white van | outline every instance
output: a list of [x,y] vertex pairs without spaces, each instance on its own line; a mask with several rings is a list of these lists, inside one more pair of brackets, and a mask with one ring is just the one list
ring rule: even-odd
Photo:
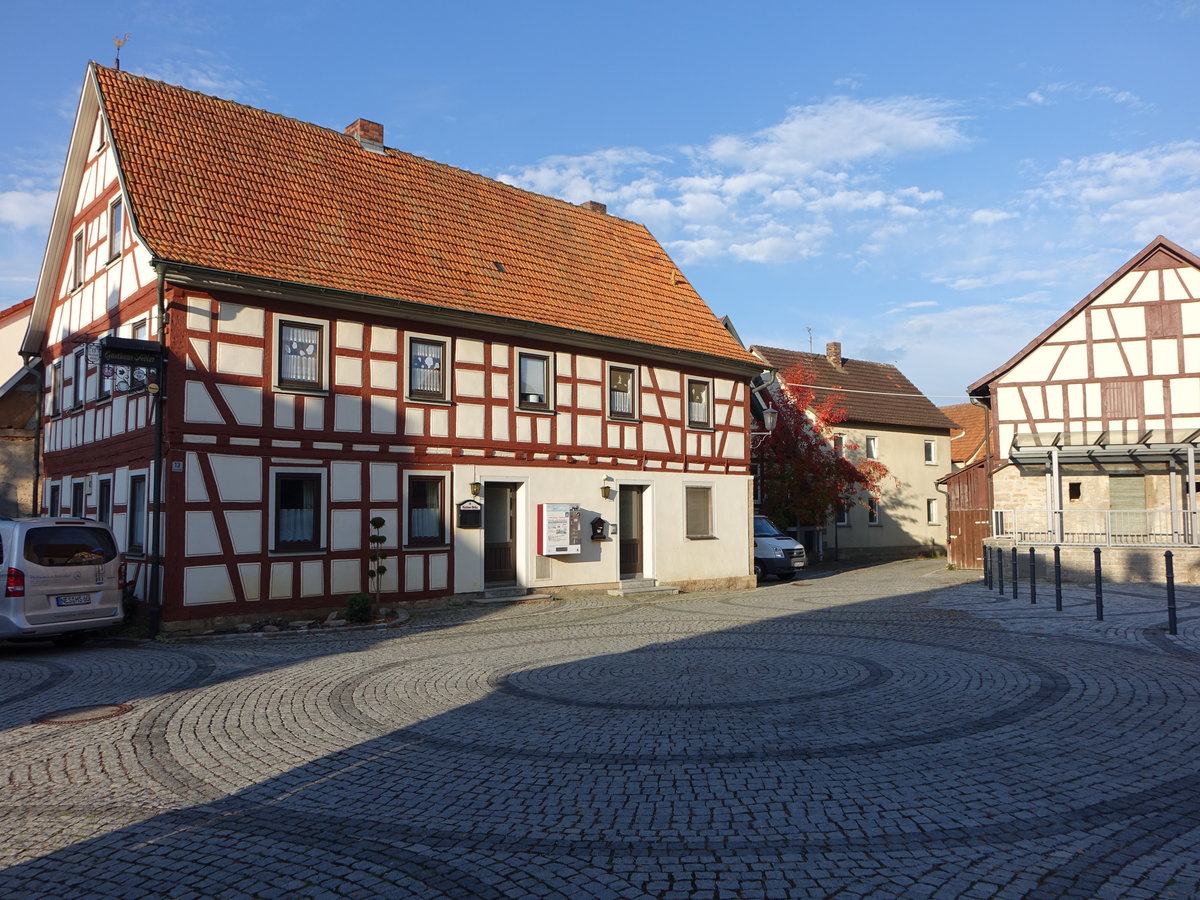
[[0,517],[0,572],[5,580],[0,606],[0,640],[49,638],[61,646],[81,644],[90,632],[122,621],[123,559],[111,530],[105,523],[79,518],[43,517],[10,519]]
[[772,574],[785,581],[792,579],[798,571],[806,567],[807,563],[806,551],[802,545],[789,536],[783,533],[765,516],[755,515],[754,520],[754,555],[756,575]]

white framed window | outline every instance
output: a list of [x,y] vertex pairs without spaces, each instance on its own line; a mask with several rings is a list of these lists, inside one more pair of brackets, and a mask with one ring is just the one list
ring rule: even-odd
[[129,476],[127,503],[127,535],[126,552],[138,556],[146,554],[147,516],[147,474],[138,474]]
[[871,435],[865,436],[865,455],[867,459],[874,460],[878,460],[878,437]]
[[636,419],[638,415],[637,393],[638,389],[637,369],[631,367],[610,365],[608,369],[608,414],[610,418],[630,420]]
[[879,498],[874,497],[870,497],[867,502],[868,518],[867,524],[870,526],[877,526],[881,525],[880,512],[880,503]]
[[325,546],[326,490],[326,474],[323,469],[301,468],[272,468],[270,476],[270,548],[275,553],[288,553],[320,550]]
[[109,262],[119,258],[124,247],[124,212],[122,198],[118,198],[110,205],[108,218],[109,232]]
[[713,425],[712,400],[712,382],[707,379],[688,378],[686,383],[687,395],[687,419],[689,428],[700,429],[711,429]]
[[685,534],[688,539],[706,539],[714,537],[712,525],[712,507],[711,486],[697,486],[687,485],[685,489]]
[[81,231],[74,236],[73,251],[73,263],[72,290],[79,288],[83,284],[84,276],[84,268],[85,252],[84,233]]
[[446,543],[445,502],[445,475],[409,475],[407,481],[407,522],[406,545],[442,545]]
[[934,525],[939,524],[939,506],[937,498],[930,498],[926,500],[927,516],[927,524]]
[[72,355],[72,408],[77,409],[83,406],[86,398],[86,348],[79,348]]
[[840,498],[835,509],[835,525],[838,527],[850,527],[850,522],[849,516],[850,506],[848,501]]
[[544,354],[518,352],[518,406],[523,409],[549,411],[552,406],[551,393],[554,381],[550,357]]
[[924,461],[926,465],[934,465],[937,463],[936,442],[928,439],[924,441]]
[[408,335],[407,340],[407,396],[412,400],[442,402],[449,399],[449,368],[451,364],[449,353],[449,343],[446,339],[419,335]]
[[273,322],[275,346],[272,362],[274,384],[277,390],[286,392],[309,393],[322,393],[328,390],[329,348],[329,321],[289,315],[275,317]]

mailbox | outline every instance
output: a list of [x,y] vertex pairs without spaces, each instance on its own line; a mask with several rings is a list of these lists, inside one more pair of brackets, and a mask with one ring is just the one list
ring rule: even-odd
[[608,523],[602,517],[598,516],[590,521],[591,531],[591,539],[594,541],[599,541],[607,539],[607,529]]

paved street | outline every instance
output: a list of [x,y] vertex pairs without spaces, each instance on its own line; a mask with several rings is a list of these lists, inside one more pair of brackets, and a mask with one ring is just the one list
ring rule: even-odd
[[[1061,614],[1047,589],[1036,605],[984,590],[975,573],[947,572],[942,561],[913,561],[764,585],[745,593],[679,595],[639,603],[609,597],[417,613],[397,630],[183,642],[117,642],[70,651],[30,645],[0,648],[1,896],[613,898],[985,897],[1192,897],[1200,893],[1200,595],[1180,590],[1181,637],[1165,636],[1165,604],[1151,591],[1111,589],[1104,623],[1095,623],[1086,590],[1071,588]],[[110,704],[65,725],[33,721],[66,708]]]

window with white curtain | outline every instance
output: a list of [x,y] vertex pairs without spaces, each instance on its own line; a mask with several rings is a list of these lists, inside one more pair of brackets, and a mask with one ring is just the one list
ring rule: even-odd
[[321,518],[323,514],[322,479],[320,473],[278,472],[275,477],[274,512],[275,522],[275,551],[290,551],[319,549],[321,540]]
[[319,390],[322,386],[322,327],[313,324],[282,320],[279,324],[278,359],[278,382],[280,387],[307,390]]
[[609,370],[609,417],[631,419],[636,417],[635,393],[637,388],[636,381],[636,371],[630,368],[611,366]]
[[712,428],[711,397],[711,384],[708,380],[689,379],[687,383],[688,403],[688,425],[692,428]]
[[409,396],[416,399],[444,400],[446,396],[446,386],[444,376],[444,370],[446,359],[446,342],[413,338],[409,341]]
[[443,511],[444,479],[440,477],[413,476],[408,479],[408,533],[407,540],[409,544],[442,544],[445,540],[445,532]]

